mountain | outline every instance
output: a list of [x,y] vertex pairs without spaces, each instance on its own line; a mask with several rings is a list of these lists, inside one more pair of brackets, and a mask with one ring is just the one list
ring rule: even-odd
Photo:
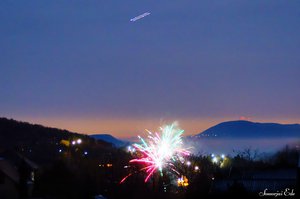
[[230,121],[221,123],[214,126],[195,136],[198,137],[210,137],[231,138],[270,138],[279,137],[300,138],[300,124],[289,124],[267,123],[260,123],[240,120],[238,121]]
[[[94,142],[94,140],[87,135],[77,133],[66,130],[55,128],[48,127],[36,124],[31,124],[27,122],[17,121],[13,119],[1,118],[0,116],[0,145],[4,146],[7,145],[11,146],[11,144],[15,145],[22,144],[27,144],[27,142],[31,142],[35,141],[42,142],[54,143],[55,141],[58,142],[62,139],[68,140],[77,139],[82,139],[88,142]],[[110,144],[106,142],[102,141],[102,144],[109,146]]]
[[[109,143],[102,140],[96,140],[87,135],[72,132],[65,130],[54,128],[46,127],[41,125],[33,124],[28,123],[0,117],[0,158],[4,153],[12,151],[16,151],[20,152],[27,157],[38,162],[42,162],[46,163],[58,157],[59,154],[68,151],[75,149],[76,153],[80,153],[84,151],[89,151],[89,157],[101,155],[101,153],[109,153],[115,150],[113,146]],[[77,143],[80,139],[80,144]],[[77,142],[73,144],[72,142]]]
[[106,142],[110,143],[117,147],[122,147],[130,143],[116,138],[109,134],[93,134],[95,135],[90,135],[90,137],[91,137],[98,140],[102,140]]

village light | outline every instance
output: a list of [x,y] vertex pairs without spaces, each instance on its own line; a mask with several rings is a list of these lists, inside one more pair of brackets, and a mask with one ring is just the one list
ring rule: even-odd
[[191,164],[190,160],[189,162],[188,160],[186,164],[188,165],[186,166],[188,166],[192,165]]
[[218,158],[216,157],[215,156],[212,160],[213,163],[218,163]]
[[178,177],[177,184],[179,187],[185,187],[189,185],[188,180],[186,176],[181,176],[179,179]]
[[82,142],[82,140],[81,139],[77,139],[77,144],[81,144]]

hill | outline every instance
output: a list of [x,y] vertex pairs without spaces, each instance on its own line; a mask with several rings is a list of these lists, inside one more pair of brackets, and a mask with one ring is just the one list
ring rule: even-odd
[[109,134],[96,134],[92,135],[89,135],[93,138],[98,140],[102,140],[104,141],[112,144],[116,147],[122,147],[130,143],[127,142],[119,139],[118,139]]
[[[38,161],[47,162],[52,160],[57,157],[58,157],[58,153],[62,153],[68,150],[73,149],[83,154],[86,151],[90,151],[89,156],[95,155],[99,155],[103,153],[109,152],[114,149],[111,144],[102,140],[96,140],[87,135],[72,132],[65,130],[54,128],[47,127],[40,125],[27,123],[5,118],[0,118],[0,156],[3,156],[3,152],[12,151],[16,151],[20,152],[26,156]],[[80,139],[81,144],[73,143],[76,144],[72,147],[72,142]]]
[[246,121],[238,120],[240,121],[231,121],[220,123],[210,128],[195,136],[198,137],[210,137],[233,138],[272,138],[276,137],[295,138],[300,138],[300,124],[289,124],[267,123],[261,123]]

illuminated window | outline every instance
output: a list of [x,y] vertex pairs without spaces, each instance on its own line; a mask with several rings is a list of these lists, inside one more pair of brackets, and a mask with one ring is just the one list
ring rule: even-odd
[[33,181],[34,183],[35,177],[34,172],[31,172],[31,181]]

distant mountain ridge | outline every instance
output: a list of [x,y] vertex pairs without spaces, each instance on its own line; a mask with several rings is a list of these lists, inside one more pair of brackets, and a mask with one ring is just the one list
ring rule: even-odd
[[[99,159],[107,157],[107,158],[116,153],[116,150],[111,143],[106,142],[102,140],[97,140],[85,134],[81,134],[56,128],[52,128],[26,122],[17,121],[12,119],[2,118],[0,116],[0,157],[11,158],[15,161],[16,159],[15,153],[19,153],[31,160],[40,165],[48,165],[63,157],[86,157]],[[80,144],[77,140],[81,140]]]
[[291,137],[300,138],[300,124],[289,124],[267,123],[260,123],[241,120],[233,121],[223,122],[212,127],[211,127],[199,134],[195,135],[197,137],[207,137],[238,138],[257,138],[280,137]]
[[122,147],[130,143],[116,138],[109,134],[94,134],[89,136],[97,140],[101,140],[112,144],[117,147]]
[[[77,133],[62,129],[48,127],[36,124],[32,124],[27,122],[18,121],[13,119],[4,118],[0,117],[0,148],[8,148],[6,147],[12,148],[13,146],[38,145],[42,145],[40,146],[51,144],[59,143],[63,139],[67,140],[71,140],[77,138],[79,138],[86,142],[92,143],[96,141],[87,135]],[[110,143],[100,140],[101,144],[105,147],[111,147]]]

